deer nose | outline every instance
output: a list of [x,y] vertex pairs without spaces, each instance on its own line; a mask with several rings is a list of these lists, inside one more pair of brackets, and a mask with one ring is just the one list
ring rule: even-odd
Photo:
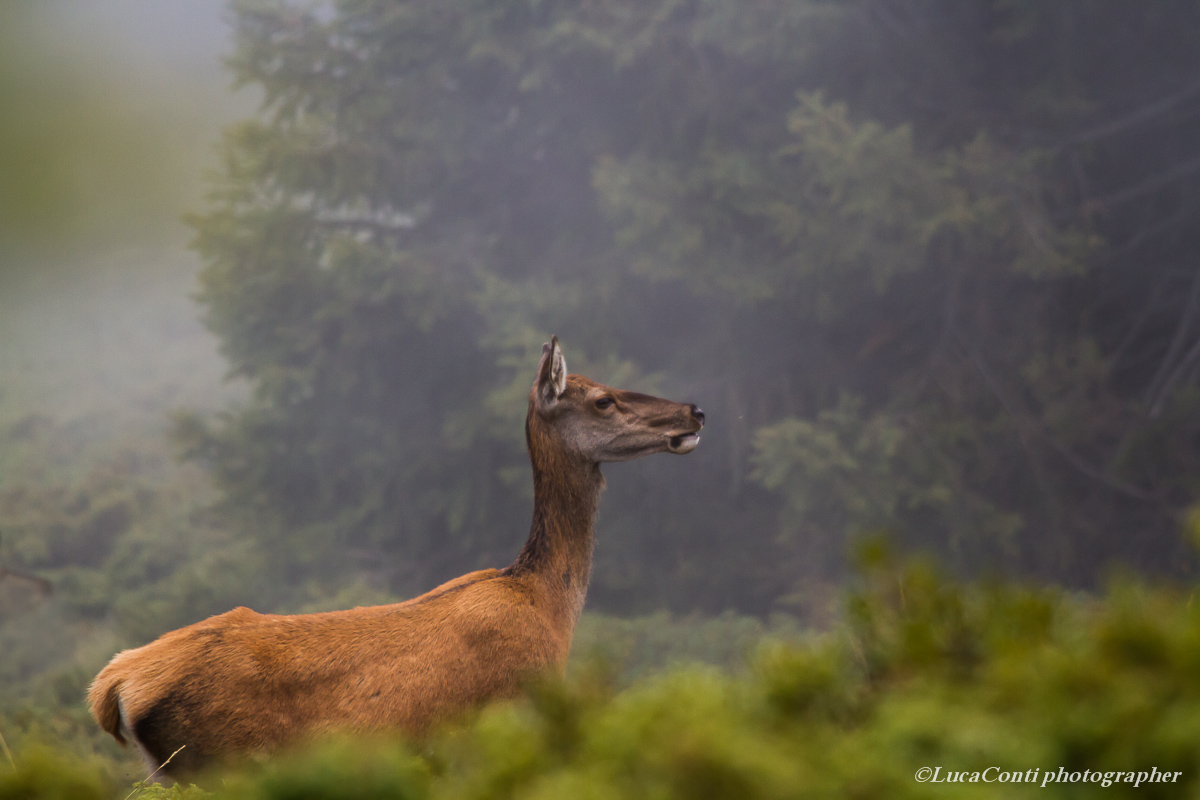
[[691,414],[696,421],[703,425],[705,421],[705,414],[699,407],[694,404],[690,404],[689,406]]

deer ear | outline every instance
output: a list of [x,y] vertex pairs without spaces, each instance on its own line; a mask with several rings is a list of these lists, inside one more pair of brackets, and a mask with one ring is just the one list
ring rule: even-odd
[[567,366],[560,346],[556,336],[552,336],[551,342],[544,344],[543,349],[543,354],[540,361],[535,393],[540,410],[548,410],[554,406],[565,391],[566,385]]

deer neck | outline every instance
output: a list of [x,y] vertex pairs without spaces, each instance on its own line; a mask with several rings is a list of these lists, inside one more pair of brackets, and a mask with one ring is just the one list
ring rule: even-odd
[[540,591],[552,605],[559,607],[573,627],[582,609],[590,576],[594,541],[594,522],[604,481],[598,464],[572,455],[563,448],[552,431],[540,431],[527,423],[527,434],[534,479],[534,510],[530,534],[518,558],[509,568],[509,573],[532,577]]

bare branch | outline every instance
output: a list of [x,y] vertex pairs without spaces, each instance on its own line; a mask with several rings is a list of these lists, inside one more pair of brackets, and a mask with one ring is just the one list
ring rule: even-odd
[[0,582],[9,578],[30,583],[41,594],[48,596],[53,593],[53,586],[49,580],[33,575],[10,570],[0,565]]
[[1110,260],[1114,260],[1119,257],[1126,256],[1135,251],[1141,244],[1168,229],[1195,216],[1197,212],[1195,208],[1184,204],[1179,210],[1166,219],[1160,220],[1152,225],[1143,227],[1117,250],[1110,255]]
[[389,232],[410,230],[416,227],[417,221],[414,215],[389,209],[365,211],[353,211],[345,209],[319,210],[314,216],[317,223],[328,226],[342,226],[356,228],[364,228]]
[[1097,209],[1115,206],[1169,185],[1200,170],[1200,157],[1196,157],[1150,179],[1134,186],[1090,201],[1086,205],[1088,209]]
[[1120,361],[1149,321],[1153,311],[1158,307],[1159,299],[1163,288],[1169,280],[1165,279],[1155,284],[1141,312],[1131,325],[1127,333],[1109,358],[1108,372],[1111,376]]
[[1200,81],[1196,81],[1180,91],[1142,107],[1129,114],[1079,133],[1067,140],[1066,144],[1080,144],[1094,141],[1114,135],[1149,120],[1174,108],[1195,96],[1200,95]]
[[1019,427],[1035,434],[1067,463],[1082,474],[1118,493],[1145,502],[1156,503],[1157,499],[1150,492],[1122,481],[1090,465],[1080,457],[1055,440],[1041,424],[1022,413],[1011,403],[975,348],[966,345],[972,362],[997,400]]
[[1165,405],[1166,401],[1179,383],[1183,380],[1196,364],[1200,362],[1200,339],[1198,339],[1179,363],[1162,387],[1149,412],[1149,417],[1154,418],[1160,415]]
[[1171,344],[1150,384],[1147,395],[1148,405],[1152,410],[1160,406],[1164,382],[1166,382],[1185,343],[1200,304],[1200,270],[1197,271],[1193,278],[1188,300],[1178,324]]

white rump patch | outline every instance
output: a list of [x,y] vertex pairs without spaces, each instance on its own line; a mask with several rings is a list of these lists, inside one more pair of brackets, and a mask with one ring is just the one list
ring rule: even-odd
[[158,779],[155,774],[161,765],[156,760],[136,737],[133,732],[120,698],[119,696],[117,702],[119,718],[119,731],[125,740],[134,744],[147,768],[150,775],[149,780],[157,783]]

